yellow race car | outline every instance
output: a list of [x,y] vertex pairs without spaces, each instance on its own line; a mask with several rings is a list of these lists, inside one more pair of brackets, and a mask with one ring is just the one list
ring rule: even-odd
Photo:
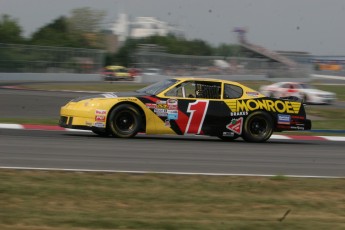
[[274,131],[295,130],[311,130],[311,121],[307,119],[303,103],[297,98],[282,98],[278,99],[266,97],[262,94],[239,83],[225,80],[200,78],[174,78],[159,82],[133,92],[109,93],[82,97],[74,99],[61,108],[59,125],[66,128],[90,130],[99,135],[106,136],[111,135],[115,137],[127,138],[135,136],[139,131],[148,134],[172,134],[183,135],[190,134],[216,136],[223,140],[233,140],[240,137],[249,142],[264,142],[269,139]]
[[103,81],[108,81],[127,80],[133,80],[133,76],[132,75],[126,67],[120,66],[110,65],[112,66],[108,66],[104,67],[103,72],[102,70],[101,77],[105,80]]

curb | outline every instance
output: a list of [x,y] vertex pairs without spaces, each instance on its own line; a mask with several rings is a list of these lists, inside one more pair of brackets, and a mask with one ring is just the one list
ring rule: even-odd
[[[57,131],[78,132],[90,132],[92,131],[84,130],[80,130],[64,128],[54,125],[46,125],[24,124],[12,124],[0,123],[0,129],[11,129],[32,130],[38,130],[53,131]],[[345,136],[314,136],[292,135],[279,135],[273,134],[270,139],[285,140],[295,140],[316,141],[345,141]]]

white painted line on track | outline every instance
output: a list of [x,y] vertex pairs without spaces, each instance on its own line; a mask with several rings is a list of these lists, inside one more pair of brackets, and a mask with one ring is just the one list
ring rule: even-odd
[[345,137],[341,136],[319,136],[326,139],[330,141],[345,141]]
[[19,124],[10,124],[0,123],[0,128],[7,129],[23,129],[23,126]]
[[284,135],[273,135],[269,138],[272,139],[283,139],[288,140],[293,139],[289,137]]
[[345,80],[345,77],[338,76],[328,75],[312,74],[311,75],[312,77],[321,78],[330,79],[341,80]]
[[273,177],[280,176],[298,178],[310,178],[333,179],[340,179],[345,178],[345,175],[344,177],[336,176],[323,176],[301,175],[284,175],[276,174],[278,175],[262,174],[247,174],[225,173],[203,173],[181,172],[166,172],[144,171],[137,171],[115,170],[107,170],[85,169],[74,169],[52,168],[46,168],[24,167],[16,167],[0,166],[0,169],[19,170],[32,170],[49,171],[53,171],[76,172],[89,172],[112,173],[118,173],[141,174],[156,174],[179,175],[189,175],[212,176],[232,176],[255,177]]

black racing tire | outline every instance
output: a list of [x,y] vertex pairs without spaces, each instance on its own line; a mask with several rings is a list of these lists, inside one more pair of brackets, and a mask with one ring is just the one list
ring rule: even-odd
[[242,138],[246,141],[249,142],[264,142],[268,140],[271,136],[273,132],[274,127],[272,117],[266,112],[262,111],[258,111],[249,115],[246,119],[244,123],[243,130]]
[[108,123],[108,129],[111,134],[115,137],[125,138],[129,138],[135,136],[138,132],[139,131],[142,124],[142,120],[141,115],[137,108],[135,106],[128,104],[122,104],[117,106],[111,111],[111,112],[109,116]]
[[232,141],[238,138],[240,136],[235,134],[233,135],[235,136],[219,136],[217,137],[224,141]]

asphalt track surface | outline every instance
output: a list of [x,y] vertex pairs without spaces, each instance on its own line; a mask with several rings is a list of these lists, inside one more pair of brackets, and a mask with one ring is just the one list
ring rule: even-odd
[[[270,140],[266,143],[246,143],[240,139],[233,142],[223,142],[216,138],[192,136],[188,137],[172,136],[155,136],[139,135],[132,139],[103,138],[87,132],[41,131],[0,129],[0,167],[44,168],[113,171],[156,172],[163,172],[209,174],[278,175],[310,176],[323,177],[345,177],[345,155],[344,150],[345,142],[292,140]],[[0,89],[0,117],[58,118],[59,108],[69,100],[86,93],[30,91]]]
[[266,143],[246,143],[240,139],[233,142],[223,142],[217,138],[193,136],[188,137],[172,136],[156,136],[140,135],[131,139],[122,139],[110,137],[105,138],[86,132],[37,131],[0,129],[0,161],[1,167],[17,167],[67,169],[113,171],[160,172],[207,174],[236,174],[283,175],[327,177],[345,177],[345,156],[344,152],[345,142],[288,140],[270,140]]

